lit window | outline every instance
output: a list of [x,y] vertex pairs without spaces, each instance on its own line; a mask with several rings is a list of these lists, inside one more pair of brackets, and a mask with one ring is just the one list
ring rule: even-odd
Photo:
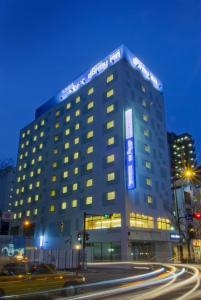
[[58,154],[58,149],[56,148],[54,149],[53,150],[53,154],[56,155]]
[[68,143],[67,141],[64,145],[65,150],[66,149],[69,149],[70,145],[69,141]]
[[146,93],[146,90],[144,86],[142,84],[141,89],[141,91],[144,93]]
[[36,147],[33,147],[32,152],[35,153],[36,151]]
[[74,159],[78,159],[79,157],[79,152],[75,152],[74,155]]
[[61,203],[61,209],[64,210],[67,208],[67,201],[66,203],[65,201]]
[[56,195],[56,190],[51,190],[50,192],[50,196],[53,197],[57,196]]
[[42,161],[42,157],[41,154],[38,158],[38,162],[41,162]]
[[144,136],[149,137],[149,131],[150,130],[146,129],[144,131]]
[[114,111],[114,104],[110,104],[112,105],[107,106],[106,110],[108,114]]
[[23,205],[24,202],[22,198],[20,201],[20,205]]
[[80,110],[79,109],[75,111],[75,115],[76,117],[80,115]]
[[41,174],[41,168],[39,168],[38,167],[37,172],[38,175]]
[[76,137],[74,140],[74,144],[79,144],[79,137]]
[[54,141],[57,142],[59,141],[59,136],[57,135],[55,136],[54,137]]
[[39,195],[37,193],[34,198],[36,202],[37,201],[39,200]]
[[31,203],[32,201],[32,199],[30,195],[27,199],[27,203]]
[[114,90],[113,89],[109,89],[111,90],[107,91],[106,95],[107,97],[108,98],[114,95]]
[[107,77],[106,82],[108,83],[112,81],[114,78],[113,74],[112,74],[108,76]]
[[87,196],[85,201],[86,205],[88,205],[92,204],[93,200],[93,197],[92,196],[88,196],[88,198]]
[[55,127],[57,130],[60,126],[60,123],[58,121],[55,125]]
[[90,102],[89,102],[87,106],[88,110],[93,108],[94,106],[94,102],[92,101]]
[[26,216],[29,217],[30,215],[30,210],[27,210],[26,212]]
[[26,158],[28,156],[28,152],[26,150],[25,155]]
[[71,205],[73,208],[77,207],[77,200],[75,199],[71,201]]
[[67,186],[63,186],[62,191],[63,195],[64,194],[68,192],[68,190]]
[[52,178],[52,182],[56,182],[57,178],[56,175],[53,175]]
[[21,149],[25,148],[24,147],[24,144],[21,144]]
[[37,141],[37,136],[34,136],[33,139],[33,141]]
[[27,135],[31,134],[30,133],[30,129],[27,130]]
[[38,128],[38,124],[35,124],[34,127],[35,130],[39,129]]
[[76,191],[78,188],[78,184],[76,183],[74,183],[72,189],[73,187],[73,191]]
[[93,169],[93,162],[89,162],[88,164],[87,162],[86,169],[86,170],[90,170]]
[[90,95],[94,93],[94,88],[93,87],[88,90],[88,95]]
[[70,129],[68,129],[70,128],[66,129],[65,134],[66,136],[70,134]]
[[80,101],[80,96],[77,96],[75,100],[75,103],[79,103]]
[[150,152],[150,146],[146,144],[145,146],[144,144],[144,148],[145,152],[151,153]]
[[152,186],[152,182],[151,178],[147,177],[149,178],[146,178],[146,185],[151,186]]
[[17,182],[20,182],[21,180],[20,175],[17,179]]
[[41,142],[39,145],[39,149],[43,149],[43,144]]
[[64,171],[63,174],[63,178],[67,178],[68,176],[68,171]]
[[15,214],[14,212],[13,219],[16,220],[17,216],[16,212]]
[[110,129],[114,127],[114,120],[107,122],[106,127],[108,129]]
[[64,162],[65,164],[69,162],[69,157],[67,156],[65,157],[64,158]]
[[75,167],[73,171],[74,174],[77,175],[79,171],[78,167]]
[[26,137],[25,136],[25,133],[22,133],[22,138]]
[[45,119],[41,120],[41,126],[44,126],[45,124],[45,120],[43,120]]
[[113,137],[111,137],[107,139],[107,145],[113,145],[115,141],[115,138]]
[[146,122],[148,122],[148,115],[144,114],[143,115],[143,120]]
[[58,111],[60,110],[56,111],[55,116],[58,117],[60,116],[60,111]]
[[87,133],[87,139],[89,139],[93,137],[93,130],[92,130],[88,132]]
[[116,197],[115,192],[116,191],[110,191],[112,192],[108,192],[107,195],[107,200],[115,200],[115,195]]
[[90,146],[88,147],[86,153],[87,151],[87,154],[93,153],[93,146]]
[[51,212],[55,212],[55,205],[50,205],[49,210]]
[[33,184],[29,184],[29,190],[32,190],[33,186]]
[[106,159],[107,163],[111,163],[115,161],[115,157],[114,154],[110,154],[112,155],[108,155]]
[[22,212],[19,212],[18,214],[18,218],[21,219],[22,217]]
[[88,179],[86,182],[86,187],[90,187],[93,186],[93,179]]
[[145,167],[149,169],[151,168],[151,162],[147,161],[145,161]]
[[69,115],[67,116],[66,117],[66,123],[70,122],[70,115]]
[[40,137],[43,137],[44,135],[44,131],[41,131],[40,133]]
[[142,106],[145,107],[147,106],[147,103],[145,99],[143,99],[142,102]]
[[147,203],[149,204],[153,204],[153,199],[151,195],[147,195],[146,198]]
[[71,108],[71,103],[69,101],[66,105],[66,108],[67,110]]
[[87,119],[87,123],[89,124],[93,122],[94,119],[93,116],[89,116]]
[[17,207],[18,205],[18,201],[15,201],[15,202],[14,206]]
[[36,207],[33,212],[34,215],[37,215],[38,213],[38,209]]
[[75,130],[79,130],[80,126],[79,122],[78,124],[77,122],[75,125]]
[[19,164],[18,170],[21,171],[22,170],[22,166],[20,165]]
[[52,164],[52,168],[57,168],[58,167],[58,163],[57,162],[53,162]]
[[111,172],[107,174],[107,181],[111,181],[115,180],[115,172]]
[[153,229],[154,227],[154,221],[153,217],[149,216],[136,213],[130,213],[130,225],[131,227],[144,228],[149,228]]
[[171,228],[171,224],[169,219],[161,218],[157,218],[157,228],[161,230],[170,230]]
[[34,165],[35,163],[35,159],[32,159],[31,161],[31,165]]

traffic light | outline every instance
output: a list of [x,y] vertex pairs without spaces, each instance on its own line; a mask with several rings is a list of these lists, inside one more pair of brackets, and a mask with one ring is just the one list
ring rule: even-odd
[[193,218],[200,220],[201,220],[201,212],[197,212],[193,214]]

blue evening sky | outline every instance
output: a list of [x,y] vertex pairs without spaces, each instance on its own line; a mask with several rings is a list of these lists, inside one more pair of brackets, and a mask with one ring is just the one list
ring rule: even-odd
[[16,159],[19,130],[33,120],[35,109],[87,69],[120,45],[124,44],[144,62],[159,78],[163,82],[166,105],[167,129],[179,133],[187,131],[195,137],[198,156],[201,161],[201,143],[200,139],[201,125],[201,0],[195,0],[138,0],[93,0],[89,1],[50,0],[0,0],[0,142],[0,160],[9,157]]

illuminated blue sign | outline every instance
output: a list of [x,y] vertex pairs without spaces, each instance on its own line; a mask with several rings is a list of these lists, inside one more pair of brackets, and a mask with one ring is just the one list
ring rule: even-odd
[[135,187],[135,172],[134,153],[134,145],[133,126],[132,113],[132,109],[129,109],[125,111],[125,143],[126,159],[127,179],[127,188],[130,189],[134,189]]
[[46,111],[52,107],[60,102],[64,101],[66,99],[72,94],[78,91],[82,87],[87,84],[96,77],[100,75],[100,74],[123,58],[125,58],[131,66],[131,67],[140,72],[145,79],[151,82],[155,89],[162,91],[162,84],[150,70],[134,55],[124,46],[121,46],[104,59],[98,63],[85,73],[77,79],[62,90],[54,97],[45,103],[36,110],[36,117],[38,117]]
[[175,240],[180,240],[180,235],[176,233],[170,233],[170,239]]

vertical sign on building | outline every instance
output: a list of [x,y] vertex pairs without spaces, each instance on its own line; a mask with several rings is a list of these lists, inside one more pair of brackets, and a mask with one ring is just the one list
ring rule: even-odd
[[135,187],[135,172],[134,153],[134,143],[133,128],[133,124],[132,109],[129,109],[125,111],[125,136],[126,140],[125,143],[126,159],[127,187],[129,189],[134,189]]

